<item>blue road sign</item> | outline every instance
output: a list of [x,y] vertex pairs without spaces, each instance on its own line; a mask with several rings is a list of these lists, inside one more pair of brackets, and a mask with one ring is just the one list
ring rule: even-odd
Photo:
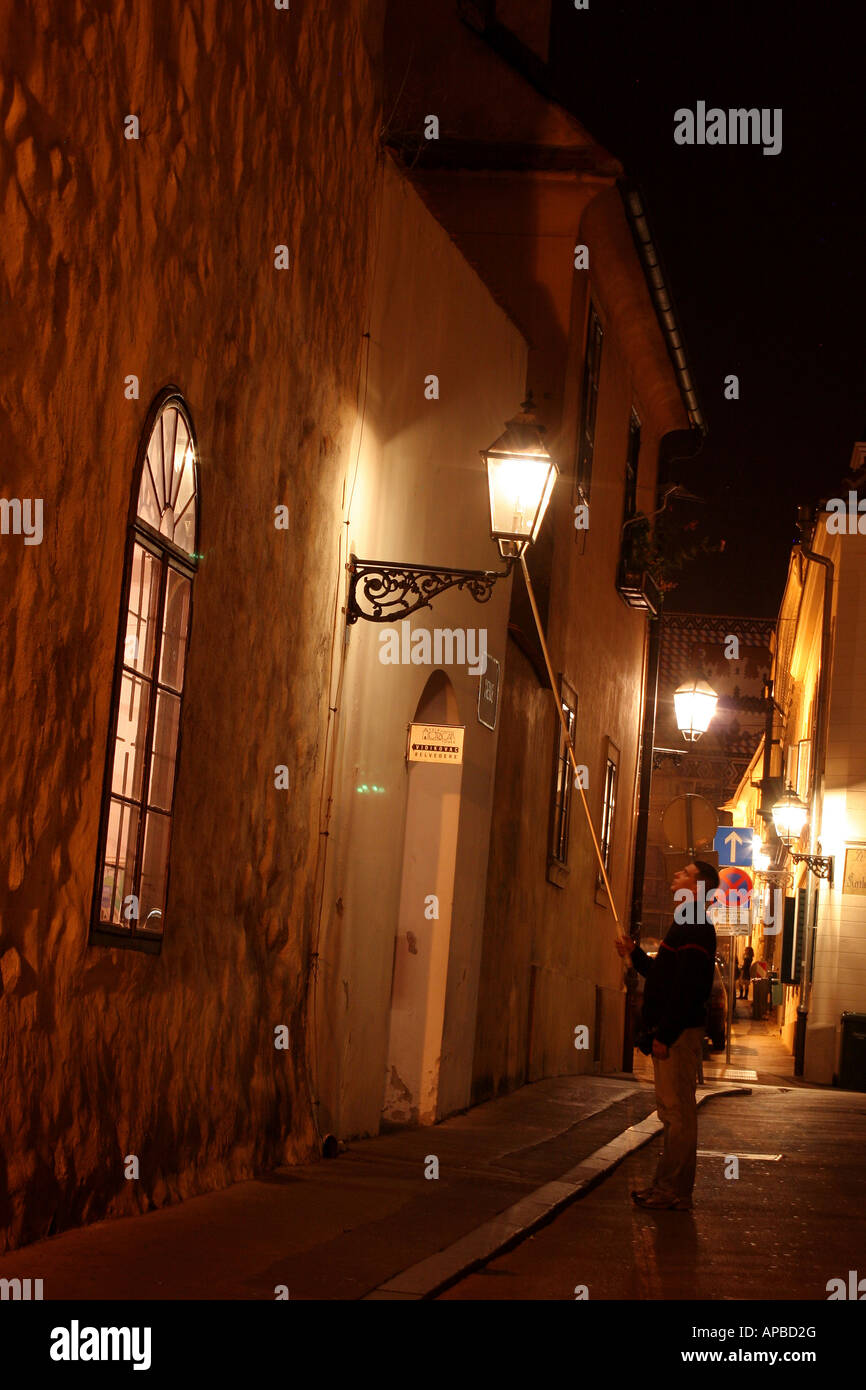
[[714,838],[714,849],[718,855],[718,864],[726,866],[752,866],[753,861],[754,838],[752,828],[723,826],[716,830]]

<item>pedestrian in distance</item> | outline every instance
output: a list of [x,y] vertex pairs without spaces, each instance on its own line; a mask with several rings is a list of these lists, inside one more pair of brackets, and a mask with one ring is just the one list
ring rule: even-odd
[[753,948],[749,945],[745,950],[739,978],[739,993],[738,997],[741,999],[748,999],[749,985],[754,954]]
[[628,936],[620,936],[615,943],[621,958],[631,957],[631,964],[645,979],[643,1007],[637,1047],[652,1058],[658,1115],[663,1124],[663,1149],[651,1187],[631,1192],[633,1202],[648,1209],[690,1211],[696,1171],[697,1147],[697,1113],[695,1089],[714,975],[716,933],[706,914],[709,896],[719,887],[719,875],[713,866],[698,859],[675,873],[671,885],[676,901],[674,920],[653,960]]

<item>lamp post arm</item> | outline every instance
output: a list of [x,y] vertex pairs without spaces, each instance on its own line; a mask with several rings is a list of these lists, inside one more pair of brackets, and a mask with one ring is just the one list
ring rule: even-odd
[[502,571],[459,570],[441,566],[392,563],[361,559],[350,554],[347,566],[350,576],[346,615],[348,624],[353,624],[360,619],[381,623],[387,623],[402,619],[421,608],[430,606],[430,601],[449,588],[466,589],[478,603],[490,601],[494,584],[511,573],[513,559],[509,557]]
[[619,920],[598,840],[592,821],[579,774],[572,742],[558,693],[549,653],[524,553],[520,558],[524,578],[543,653],[554,701],[577,785],[613,916],[615,925],[619,928]]

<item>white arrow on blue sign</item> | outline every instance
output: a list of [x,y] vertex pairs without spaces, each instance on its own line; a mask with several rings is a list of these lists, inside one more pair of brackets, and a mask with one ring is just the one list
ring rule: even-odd
[[713,846],[718,856],[718,861],[721,866],[753,866],[754,839],[752,830],[747,827],[720,827],[715,833]]

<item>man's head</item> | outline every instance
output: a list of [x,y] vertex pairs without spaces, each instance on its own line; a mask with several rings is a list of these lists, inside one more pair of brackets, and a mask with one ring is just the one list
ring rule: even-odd
[[694,897],[698,895],[699,891],[698,885],[703,883],[703,896],[704,900],[708,899],[711,892],[719,887],[720,881],[717,870],[710,864],[705,861],[696,860],[683,867],[675,873],[671,885],[672,890],[676,893],[686,891]]

